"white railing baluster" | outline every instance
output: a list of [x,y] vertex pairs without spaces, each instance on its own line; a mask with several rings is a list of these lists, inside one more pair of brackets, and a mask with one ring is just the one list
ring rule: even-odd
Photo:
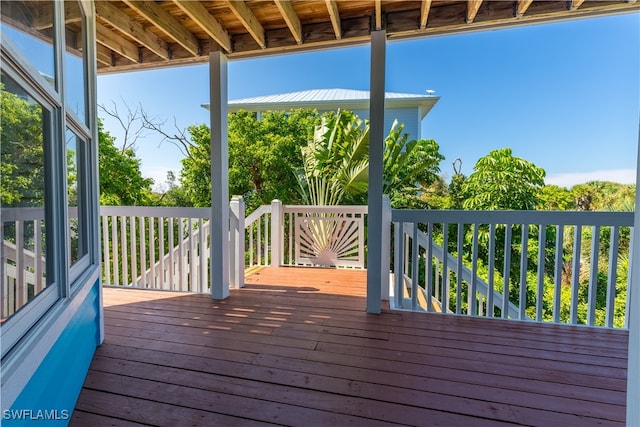
[[257,229],[256,235],[257,257],[257,265],[261,266],[262,265],[262,255],[261,235],[262,237],[261,228],[261,220],[260,217],[257,221],[257,225],[256,229]]
[[[156,282],[156,267],[155,244],[155,224],[154,217],[149,217],[149,247],[150,271],[150,288],[154,289],[158,289]],[[163,225],[161,217],[158,222],[161,229]],[[161,246],[164,242],[159,242]],[[160,277],[162,281],[162,274]]]
[[15,311],[17,311],[25,305],[27,301],[27,285],[25,279],[25,270],[24,247],[24,222],[18,219],[15,223],[16,267],[16,282],[17,290],[16,288],[17,301]]
[[189,289],[187,289],[185,269],[186,256],[184,252],[184,226],[182,218],[178,217],[177,219],[178,223],[178,240],[177,244],[178,252],[178,282],[180,291],[185,291]]
[[121,215],[120,220],[121,253],[122,257],[121,260],[122,264],[122,283],[125,285],[129,285],[128,262],[127,236],[126,229],[126,217]]
[[114,215],[112,216],[111,233],[112,252],[113,260],[113,285],[120,285],[120,275],[119,262],[118,239],[117,230],[118,216]]
[[[610,229],[610,244],[609,253],[608,274],[606,300],[605,327],[613,327],[615,310],[616,288],[617,270],[617,266],[619,246],[619,228],[613,225]],[[629,292],[629,287],[626,291]]]
[[252,267],[254,266],[254,254],[253,229],[253,225],[252,223],[249,227],[249,266]]
[[580,267],[581,263],[581,249],[582,227],[577,224],[574,229],[574,239],[572,273],[571,292],[570,324],[577,324],[578,299]]
[[[206,260],[205,252],[207,252],[205,245],[205,234],[204,230],[205,224],[205,220],[202,218],[199,219],[198,236],[198,249],[199,285],[199,292],[204,294],[207,290],[206,281],[206,268],[208,267],[208,263],[204,261]],[[242,233],[240,238],[244,239],[244,233]]]
[[[631,268],[628,268],[627,273],[627,289],[625,303],[625,309],[624,328],[629,330],[630,306],[630,302],[632,279]],[[628,261],[630,267],[635,255],[635,250],[639,250],[635,246],[634,239],[635,233],[633,232],[634,228],[630,226],[630,240]],[[634,268],[638,268],[637,266]]]
[[[173,251],[173,241],[166,242],[165,237],[165,232],[164,227],[165,221],[164,217],[157,217],[158,230],[158,268],[157,270],[158,284],[157,288],[162,289],[173,289],[172,286],[173,280],[172,275],[168,272],[170,271],[166,256],[165,243],[168,251]],[[154,262],[154,269],[156,270]]]
[[169,216],[166,220],[168,229],[168,270],[167,274],[168,282],[168,288],[171,290],[179,290],[179,284],[176,286],[174,251],[175,244],[174,231],[174,218]]
[[426,251],[425,270],[425,285],[427,296],[427,308],[426,306],[428,312],[433,311],[432,303],[433,293],[433,283],[432,279],[433,269],[433,238],[432,240],[433,232],[433,225],[430,221],[427,225],[427,234],[428,238]]
[[527,298],[527,279],[528,257],[528,244],[529,224],[522,224],[521,243],[520,275],[519,294],[519,319],[522,320],[526,318]]
[[193,233],[195,229],[193,227],[193,219],[189,217],[188,222],[188,227],[189,255],[189,291],[195,292],[197,288],[197,276],[195,271],[196,265],[196,259],[195,240],[193,237]]
[[289,229],[288,240],[288,265],[294,265],[293,258],[293,231],[294,217],[292,213],[289,213],[288,218],[289,223],[288,224]]
[[34,295],[39,294],[44,288],[43,272],[42,253],[42,220],[38,219],[34,221],[34,260],[35,290]]
[[495,255],[496,241],[495,237],[496,229],[496,225],[493,223],[491,223],[489,229],[489,242],[488,265],[488,286],[489,288],[487,294],[487,306],[486,310],[489,317],[494,317],[494,309],[495,271]]
[[147,280],[147,260],[146,253],[147,255],[146,247],[145,218],[141,216],[138,217],[139,221],[140,243],[140,257],[141,271],[140,282],[142,287],[149,287],[149,284]]
[[130,215],[129,219],[130,231],[130,236],[131,268],[132,286],[136,287],[138,285],[137,270],[137,257],[136,234],[135,217]]
[[462,314],[462,278],[463,256],[464,248],[463,250],[464,238],[464,224],[458,222],[457,227],[457,250],[456,283],[456,314]]
[[108,222],[108,216],[102,214],[102,248],[103,246],[102,255],[102,262],[104,274],[104,284],[111,284],[110,263],[109,261],[111,256],[109,245]]
[[508,223],[509,224],[505,224],[504,258],[503,267],[503,290],[502,313],[502,318],[509,318],[509,313],[510,289],[510,285],[511,253],[512,231],[512,225]]
[[[442,306],[441,310],[443,313],[447,313],[449,309],[449,296],[450,290],[448,260],[449,257],[445,255],[442,261],[442,300],[441,302]],[[442,223],[443,229],[443,244],[444,254],[448,254],[448,223]]]
[[470,282],[468,285],[468,302],[467,313],[472,316],[476,316],[476,303],[477,305],[476,296],[476,285],[477,271],[478,249],[478,244],[479,224],[475,223],[477,224],[472,224],[473,229],[472,246],[472,277]]
[[394,260],[395,300],[396,307],[402,307],[404,283],[405,270],[403,268],[405,256],[404,247],[405,249],[404,238],[405,234],[404,231],[404,224],[398,221],[395,225],[395,233],[394,238],[396,243],[395,246]]
[[598,278],[598,267],[600,239],[599,237],[600,231],[600,227],[595,225],[592,229],[590,265],[590,275],[588,288],[587,317],[587,324],[592,327],[595,323],[595,313],[597,300]]
[[413,224],[412,243],[412,250],[411,254],[412,258],[411,265],[411,302],[412,310],[416,310],[418,305],[417,294],[419,291],[419,261],[418,232],[418,224]]
[[546,224],[539,224],[538,243],[537,279],[536,298],[536,314],[535,319],[542,322],[544,301],[544,284],[545,262],[546,240]]
[[554,323],[560,323],[561,299],[562,277],[564,262],[563,252],[564,230],[564,225],[558,225],[556,235],[555,271],[554,274],[554,298],[553,309]]

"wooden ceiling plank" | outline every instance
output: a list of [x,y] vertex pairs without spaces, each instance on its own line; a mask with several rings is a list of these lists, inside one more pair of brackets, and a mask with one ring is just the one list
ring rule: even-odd
[[126,4],[152,23],[168,37],[172,39],[183,47],[194,56],[199,56],[199,43],[198,39],[169,13],[153,1],[143,1],[123,0]]
[[467,10],[466,23],[470,24],[471,23],[473,22],[482,3],[482,0],[468,0],[467,5]]
[[423,0],[421,5],[420,20],[420,29],[425,29],[427,25],[428,18],[431,6],[432,0]]
[[229,53],[233,50],[231,39],[227,31],[219,22],[215,17],[211,15],[201,3],[197,1],[188,1],[174,0],[174,3],[210,36],[214,40],[226,51]]
[[530,5],[532,4],[533,0],[519,0],[517,1],[516,12],[516,17],[519,18],[523,16],[526,12]]
[[340,40],[342,37],[341,23],[338,6],[336,0],[325,0],[330,18],[334,31],[336,39]]
[[228,5],[232,12],[237,17],[262,49],[266,48],[266,44],[265,31],[261,24],[250,9],[248,7],[243,0],[228,0]]
[[117,7],[112,2],[106,1],[99,1],[95,3],[97,16],[111,25],[124,34],[133,39],[163,59],[168,60],[170,57],[168,45],[162,40],[157,37],[151,32],[147,30],[140,24]]
[[[51,4],[44,2],[39,7],[34,5],[36,13],[33,21],[31,25],[34,29],[39,30],[50,28],[53,26],[53,8]],[[64,7],[65,23],[80,22],[82,18],[80,7],[77,2],[64,2]]]
[[113,61],[112,54],[110,49],[98,43],[96,45],[96,58],[99,63],[109,66],[113,66]]
[[292,34],[298,45],[299,44],[303,44],[303,39],[302,28],[300,20],[294,9],[290,0],[275,0],[275,3]]
[[382,29],[382,9],[381,0],[375,0],[375,29],[378,31]]
[[134,62],[139,62],[140,54],[138,46],[113,31],[98,23],[96,23],[96,38],[98,43]]
[[569,9],[573,11],[573,10],[577,10],[584,2],[586,0],[571,0],[570,8]]

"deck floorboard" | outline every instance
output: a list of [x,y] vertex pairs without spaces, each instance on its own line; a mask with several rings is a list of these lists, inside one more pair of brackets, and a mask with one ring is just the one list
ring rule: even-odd
[[366,271],[299,268],[262,268],[247,278],[244,289],[232,290],[230,299],[216,302],[206,295],[104,287],[105,342],[96,352],[72,418],[71,425],[243,426],[266,425],[313,426],[383,426],[402,425],[425,426],[490,426],[513,425],[550,426],[623,426],[625,421],[627,349],[628,337],[626,331],[434,314],[399,312],[386,309],[379,316],[365,313]]

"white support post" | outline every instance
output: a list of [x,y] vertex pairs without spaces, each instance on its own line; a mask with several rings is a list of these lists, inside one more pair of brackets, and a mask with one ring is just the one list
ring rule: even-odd
[[230,237],[230,285],[234,288],[240,288],[244,287],[245,247],[244,241],[245,219],[245,210],[244,201],[241,196],[233,196],[230,205],[230,226],[231,230]]
[[211,168],[212,193],[211,198],[211,241],[210,246],[211,296],[215,299],[226,299],[229,295],[229,207],[228,184],[228,149],[227,126],[227,58],[222,52],[212,52],[209,59],[210,73]]
[[276,199],[271,202],[271,244],[270,248],[271,256],[271,267],[278,267],[283,264],[282,242],[283,230],[282,202]]
[[389,301],[390,291],[390,261],[391,243],[390,241],[391,235],[390,231],[391,227],[391,205],[388,195],[383,195],[382,218],[382,250],[381,257],[382,255],[381,272],[381,299],[385,301]]
[[369,182],[368,187],[368,233],[367,242],[368,246],[367,275],[367,313],[381,313],[381,266],[383,261],[383,167],[384,126],[385,82],[386,56],[386,31],[371,31],[370,110]]
[[[629,289],[627,289],[629,296],[628,318],[627,321],[629,332],[628,355],[627,386],[627,409],[626,418],[627,426],[636,426],[640,425],[640,405],[637,404],[640,400],[640,345],[640,249],[639,251],[637,247],[632,249],[631,271],[629,273],[631,277]],[[633,242],[640,242],[640,126],[639,124],[638,151],[636,167],[637,171],[636,186],[636,194],[635,213],[633,235]]]

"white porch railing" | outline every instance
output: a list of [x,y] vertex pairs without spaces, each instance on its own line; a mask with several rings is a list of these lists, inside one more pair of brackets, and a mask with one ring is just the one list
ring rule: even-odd
[[140,207],[104,206],[100,208],[103,263],[103,283],[111,285],[121,285],[142,288],[161,289],[190,292],[207,292],[209,285],[209,220],[212,210],[207,208]]
[[2,282],[0,286],[0,318],[4,319],[13,314],[35,296],[43,290],[46,285],[46,276],[43,235],[44,208],[1,208],[0,237],[2,244],[0,248],[0,278]]
[[403,273],[394,275],[392,304],[397,308],[516,319],[610,327],[626,327],[627,289],[629,284],[632,213],[598,212],[489,211],[433,211],[393,210],[394,235],[394,271]]
[[[392,210],[394,236],[392,248],[394,279],[390,287],[392,308],[539,321],[625,328],[628,317],[626,290],[629,284],[632,213],[592,212],[494,211],[430,211]],[[103,284],[193,292],[207,292],[209,287],[209,208],[101,207],[101,231],[103,259]],[[233,287],[242,287],[245,268],[263,265],[316,265],[349,268],[365,268],[366,206],[283,206],[278,200],[261,207],[245,218],[242,199],[235,196],[230,206],[230,282]],[[45,260],[43,254],[43,210],[39,208],[6,209],[2,210],[0,233],[2,238],[0,270],[2,279],[0,312],[5,319],[46,286]]]

